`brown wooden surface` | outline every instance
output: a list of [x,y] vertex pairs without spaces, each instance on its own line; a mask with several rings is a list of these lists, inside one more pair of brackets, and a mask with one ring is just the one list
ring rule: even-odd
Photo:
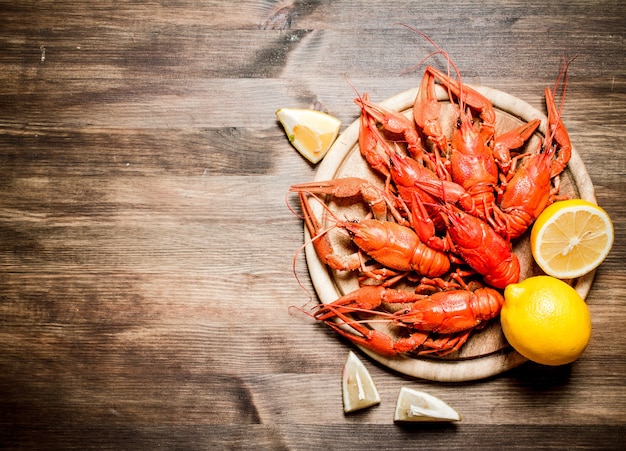
[[[626,8],[621,2],[494,2],[251,1],[180,1],[142,2],[0,1],[0,444],[10,448],[213,449],[384,449],[621,448],[626,426],[626,249],[625,226]],[[350,345],[290,306],[301,306],[309,300],[293,275],[292,258],[302,242],[302,224],[284,204],[290,184],[312,180],[315,169],[290,146],[273,113],[279,107],[316,107],[338,116],[346,126],[358,116],[353,93],[344,76],[376,102],[417,85],[421,70],[401,73],[432,51],[423,39],[396,24],[400,21],[419,27],[447,49],[469,82],[494,87],[542,108],[542,89],[555,81],[562,58],[578,55],[571,68],[563,119],[596,187],[598,201],[614,219],[616,239],[612,253],[598,271],[588,299],[594,327],[590,345],[580,361],[558,368],[529,364],[487,380],[458,384],[431,383],[392,373],[359,352],[381,392],[382,404],[359,414],[343,416],[339,376]],[[424,390],[449,402],[464,416],[456,425],[404,427],[392,424],[395,399],[402,385]],[[305,288],[312,290],[302,253],[297,255],[297,273]]]

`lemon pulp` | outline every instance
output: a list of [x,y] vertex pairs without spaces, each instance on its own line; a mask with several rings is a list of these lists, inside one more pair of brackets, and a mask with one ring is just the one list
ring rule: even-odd
[[461,417],[459,413],[442,400],[434,396],[424,392],[412,389],[406,387],[402,387],[398,396],[394,417],[394,421],[399,422],[450,421],[460,421]]
[[366,408],[380,403],[380,397],[377,389],[367,369],[354,353],[350,351],[342,372],[342,388],[344,412],[348,413]]
[[291,144],[306,158],[313,163],[317,163],[323,158],[330,148],[337,137],[341,126],[341,121],[333,116],[317,110],[292,108],[282,108],[276,111],[276,115],[278,119],[283,126]]

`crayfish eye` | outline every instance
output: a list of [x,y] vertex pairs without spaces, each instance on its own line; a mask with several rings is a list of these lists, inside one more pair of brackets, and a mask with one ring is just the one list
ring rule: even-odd
[[[407,308],[408,309],[403,310],[401,314],[401,316],[406,316],[410,314],[411,313],[411,309]],[[403,324],[409,324],[411,321],[404,320],[404,318],[401,318],[400,321]]]
[[456,123],[456,128],[459,129],[460,129],[461,125],[462,125],[462,121],[460,117],[458,117]]

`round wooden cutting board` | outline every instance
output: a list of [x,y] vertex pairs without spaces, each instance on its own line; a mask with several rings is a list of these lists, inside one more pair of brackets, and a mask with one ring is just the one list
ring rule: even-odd
[[[483,329],[474,331],[460,352],[444,357],[420,357],[404,355],[385,357],[372,352],[364,348],[360,348],[377,361],[395,371],[418,378],[444,382],[469,381],[493,376],[523,364],[527,360],[511,348],[504,338],[498,319],[494,319]],[[379,185],[383,183],[379,175],[373,172],[362,157],[358,146],[359,120],[355,120],[338,138],[320,165],[314,181],[320,181],[353,176],[365,178]],[[492,102],[496,110],[496,135],[539,117],[542,121],[539,129],[526,145],[526,149],[534,149],[543,136],[547,121],[545,115],[522,100],[497,90],[480,86],[472,86]],[[313,284],[321,303],[330,303],[346,293],[358,288],[358,281],[355,274],[330,270],[319,260],[312,246],[308,244],[306,248],[306,260]],[[567,168],[561,176],[561,194],[596,202],[593,186],[579,154],[574,149]],[[520,260],[521,268],[520,280],[543,273],[531,257],[528,233],[514,243],[514,251]],[[417,92],[416,88],[401,93],[380,103],[384,107],[401,112],[412,118],[412,108]],[[365,206],[358,204],[350,204],[345,201],[328,198],[326,202],[330,209],[349,219],[360,219],[366,214]],[[451,137],[454,126],[452,110],[446,91],[437,85],[437,95],[444,105],[441,122]],[[593,272],[579,279],[568,281],[585,299],[595,276]],[[351,252],[339,230],[329,232],[338,252]],[[316,202],[310,202],[313,210],[322,223],[332,223],[322,206]],[[371,324],[375,328],[392,333],[389,325]],[[310,236],[305,226],[305,239],[310,244]]]

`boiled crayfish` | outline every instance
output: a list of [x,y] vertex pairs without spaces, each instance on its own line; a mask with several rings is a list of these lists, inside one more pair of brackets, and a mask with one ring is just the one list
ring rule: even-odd
[[[293,185],[289,191],[298,193],[306,225],[312,238],[312,243],[321,262],[336,271],[354,271],[361,287],[331,303],[318,306],[312,315],[352,341],[382,355],[405,353],[445,355],[460,349],[472,331],[498,316],[503,302],[502,289],[520,278],[520,264],[512,249],[512,242],[521,236],[548,205],[559,197],[559,176],[567,165],[571,154],[571,143],[555,101],[556,92],[562,80],[564,94],[568,61],[564,66],[554,88],[545,90],[548,115],[545,136],[538,147],[528,152],[516,153],[536,131],[540,123],[538,119],[496,135],[497,116],[490,101],[476,90],[462,83],[458,69],[447,59],[457,74],[455,78],[430,66],[426,68],[414,104],[412,121],[405,115],[373,103],[366,93],[354,101],[361,108],[359,142],[360,152],[371,168],[382,177],[379,184],[355,177]],[[323,196],[363,203],[369,211],[365,218],[342,219],[326,205]],[[441,84],[449,94],[456,125],[450,137],[445,133],[440,120],[441,103],[435,93],[435,84]],[[330,229],[340,230],[353,248],[349,253],[337,253],[327,233]],[[367,321],[387,321],[399,331],[395,337],[370,327]],[[311,208],[310,202],[320,202],[331,225],[323,227]],[[399,304],[405,306],[396,311],[388,307]],[[438,54],[448,55],[438,48]]]

